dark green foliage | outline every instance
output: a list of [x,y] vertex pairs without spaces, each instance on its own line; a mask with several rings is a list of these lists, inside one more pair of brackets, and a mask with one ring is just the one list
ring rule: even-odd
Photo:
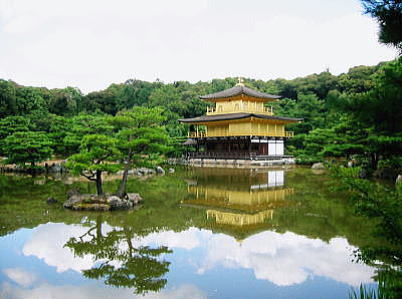
[[5,153],[5,146],[4,144],[5,138],[17,132],[24,132],[29,131],[31,125],[29,119],[25,118],[21,116],[9,116],[2,119],[0,119],[0,155],[4,155]]
[[[118,138],[119,142],[118,146],[123,154],[123,159],[128,159],[130,163],[140,166],[152,166],[154,162],[151,156],[154,155],[161,155],[165,153],[169,150],[169,137],[167,134],[165,129],[161,125],[165,119],[162,113],[162,109],[154,108],[135,107],[131,110],[121,111],[116,117],[109,119],[109,122],[113,124],[118,130],[116,137]],[[162,162],[157,159],[157,163]]]
[[108,123],[106,115],[101,114],[80,114],[69,119],[61,118],[56,119],[51,128],[51,132],[54,133],[60,132],[64,136],[63,140],[60,140],[60,146],[64,146],[64,154],[72,154],[77,152],[81,143],[81,141],[86,135],[95,134],[104,134],[108,135],[112,133],[113,127]]
[[118,131],[116,135],[118,139],[118,147],[122,154],[120,159],[123,163],[124,169],[122,181],[116,194],[120,197],[124,195],[128,176],[128,171],[134,166],[149,166],[153,167],[163,161],[161,156],[170,150],[169,144],[170,140],[165,129],[161,124],[166,119],[162,114],[162,108],[156,108],[134,107],[133,109],[121,111],[114,117],[108,120]]
[[162,84],[158,82],[152,83],[144,81],[130,79],[126,81],[122,87],[121,92],[121,100],[119,110],[132,108],[134,106],[139,106],[146,105],[150,96],[154,89]]
[[172,84],[165,85],[153,91],[149,98],[149,105],[154,107],[155,106],[161,106],[170,111],[179,115],[183,117],[192,117],[204,114],[207,105],[203,102],[198,99],[198,94],[194,89],[189,82],[176,82]]
[[390,134],[402,132],[402,110],[401,106],[402,100],[402,57],[384,66],[376,75],[373,88],[367,92],[351,97],[351,100],[349,104],[346,108],[353,113],[353,116],[368,126],[372,126],[377,132],[386,132]]
[[[72,152],[72,149],[68,143],[64,139],[72,133],[72,119],[53,114],[49,114],[47,121],[49,122],[48,134],[49,138],[51,138],[53,145],[54,154],[63,157],[67,155]],[[73,149],[78,149],[78,145]]]
[[114,163],[120,156],[121,154],[117,147],[118,140],[106,135],[97,134],[85,135],[81,142],[79,153],[70,156],[66,165],[67,167],[71,169],[73,173],[81,175],[90,180],[96,182],[97,192],[98,195],[103,195],[102,182],[102,173],[105,172],[111,173],[116,172],[120,166]]
[[0,139],[3,139],[12,134],[16,132],[24,131],[28,131],[30,128],[30,120],[21,116],[9,116],[2,119],[0,119]]
[[18,165],[25,166],[26,163],[30,163],[33,168],[37,162],[40,162],[51,157],[52,151],[52,144],[50,139],[45,132],[36,132],[28,131],[26,132],[16,132],[9,136],[4,139],[2,143],[3,147],[3,152],[7,158],[6,163],[13,163]]
[[394,46],[396,48],[402,53],[402,0],[361,0],[365,10],[365,13],[370,14],[374,18],[376,18],[378,23],[380,27],[379,36],[379,41],[385,44]]
[[16,89],[16,113],[19,115],[26,115],[31,114],[34,112],[38,112],[43,113],[47,112],[48,107],[46,102],[44,98],[45,93],[41,89],[37,88],[29,87],[20,87]]
[[297,157],[299,161],[304,163],[318,161],[326,158],[354,158],[360,161],[373,170],[377,169],[379,161],[401,156],[402,150],[402,97],[402,58],[376,68],[376,72],[365,67],[354,68],[347,74],[339,76],[341,85],[345,89],[342,94],[339,90],[331,90],[323,101],[314,96],[301,94],[297,100],[286,99],[277,107],[281,114],[305,118],[304,123],[292,126],[297,136],[288,142],[288,150]]
[[346,92],[350,94],[356,93],[360,93],[368,91],[373,87],[373,81],[371,77],[377,72],[382,63],[378,65],[373,67],[367,66],[357,66],[349,69],[348,73],[342,74],[338,77],[339,90],[342,92]]
[[373,88],[366,92],[352,95],[338,107],[353,120],[353,127],[356,135],[355,142],[364,147],[364,152],[367,157],[370,157],[371,168],[376,169],[379,160],[391,158],[395,155],[401,155],[402,143],[402,74],[402,58],[398,59],[383,66],[373,78]]
[[128,176],[128,171],[134,166],[154,166],[158,163],[163,162],[162,155],[170,150],[169,143],[170,139],[162,124],[165,119],[160,108],[133,107],[133,109],[121,111],[115,117],[98,115],[81,115],[74,117],[65,133],[57,135],[57,126],[61,123],[55,122],[55,130],[53,138],[59,141],[63,138],[65,148],[69,147],[71,152],[76,152],[79,145],[79,151],[68,159],[67,167],[71,168],[73,172],[81,175],[92,181],[96,182],[98,195],[103,195],[102,183],[102,172],[114,172],[124,167],[122,181],[116,193],[121,197],[125,194],[125,188]]
[[319,99],[315,94],[312,93],[308,94],[299,94],[297,100],[289,99],[285,99],[281,100],[280,107],[276,110],[276,114],[281,115],[285,115],[290,117],[303,118],[303,122],[293,126],[292,128],[295,132],[295,134],[304,133],[308,133],[310,130],[318,128],[323,127],[325,123],[325,106],[324,101]]
[[13,82],[7,81],[0,79],[0,118],[4,117],[8,115],[12,115],[16,113],[16,90],[15,85]]
[[87,98],[85,107],[87,111],[95,111],[99,110],[107,114],[115,115],[117,112],[120,105],[120,100],[117,93],[115,86],[111,85],[110,87],[102,91],[89,93],[86,97]]
[[75,115],[78,111],[82,111],[83,107],[82,106],[82,100],[83,96],[78,88],[68,87],[63,89],[57,89],[51,90],[51,95],[49,107],[49,112],[58,115],[70,116]]

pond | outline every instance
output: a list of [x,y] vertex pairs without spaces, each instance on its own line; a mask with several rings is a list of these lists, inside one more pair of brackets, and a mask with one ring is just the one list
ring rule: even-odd
[[[138,210],[97,213],[93,212],[75,212],[61,208],[67,189],[76,188],[84,192],[94,192],[94,185],[73,177],[46,177],[0,176],[0,298],[8,298],[256,298],[348,298],[351,289],[363,284],[374,289],[378,286],[374,280],[375,268],[356,261],[355,252],[359,247],[377,243],[372,233],[373,223],[356,216],[342,194],[334,191],[326,174],[305,168],[290,167],[273,169],[243,169],[187,168],[179,169],[174,173],[145,179],[130,178],[127,191],[140,193],[145,200]],[[110,192],[117,187],[118,181],[108,180],[104,188]],[[45,202],[48,197],[55,197],[60,203],[49,205]]]

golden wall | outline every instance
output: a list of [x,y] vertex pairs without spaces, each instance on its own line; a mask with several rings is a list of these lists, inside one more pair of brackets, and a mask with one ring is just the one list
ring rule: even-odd
[[258,113],[262,114],[273,115],[273,111],[272,107],[265,107],[264,102],[255,100],[256,99],[251,98],[232,97],[234,98],[228,98],[223,101],[217,101],[214,108],[207,108],[207,115],[211,115],[233,113],[238,113],[242,112],[247,113]]
[[251,135],[258,136],[273,136],[284,137],[285,135],[285,128],[283,124],[268,123],[264,122],[255,121],[252,123],[251,130]]
[[242,136],[265,136],[282,137],[286,137],[285,128],[284,124],[266,122],[262,121],[257,121],[255,120],[251,122],[250,121],[236,122],[225,122],[210,124],[206,124],[206,137]]
[[229,131],[229,126],[228,124],[224,124],[222,125],[208,125],[206,131],[206,136],[209,137],[215,137],[226,136],[230,136]]
[[229,135],[232,136],[250,136],[251,134],[251,123],[249,122],[243,122],[241,123],[233,123],[229,124]]

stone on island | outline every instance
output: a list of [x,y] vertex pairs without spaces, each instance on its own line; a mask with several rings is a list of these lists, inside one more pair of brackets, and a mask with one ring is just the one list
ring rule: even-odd
[[138,193],[128,193],[125,197],[121,198],[113,195],[98,196],[94,194],[79,194],[76,192],[71,192],[68,196],[67,201],[62,205],[66,208],[74,210],[93,211],[100,211],[119,210],[130,209],[137,205],[143,200]]

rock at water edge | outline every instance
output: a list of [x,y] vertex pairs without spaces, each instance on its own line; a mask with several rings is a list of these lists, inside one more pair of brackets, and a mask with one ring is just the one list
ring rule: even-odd
[[159,165],[156,169],[156,172],[159,174],[165,174],[165,170],[161,167]]
[[325,167],[323,163],[319,162],[320,163],[314,163],[311,168],[312,169],[325,169]]
[[133,204],[137,204],[143,200],[141,196],[137,193],[127,193],[128,202],[129,201],[133,203]]

